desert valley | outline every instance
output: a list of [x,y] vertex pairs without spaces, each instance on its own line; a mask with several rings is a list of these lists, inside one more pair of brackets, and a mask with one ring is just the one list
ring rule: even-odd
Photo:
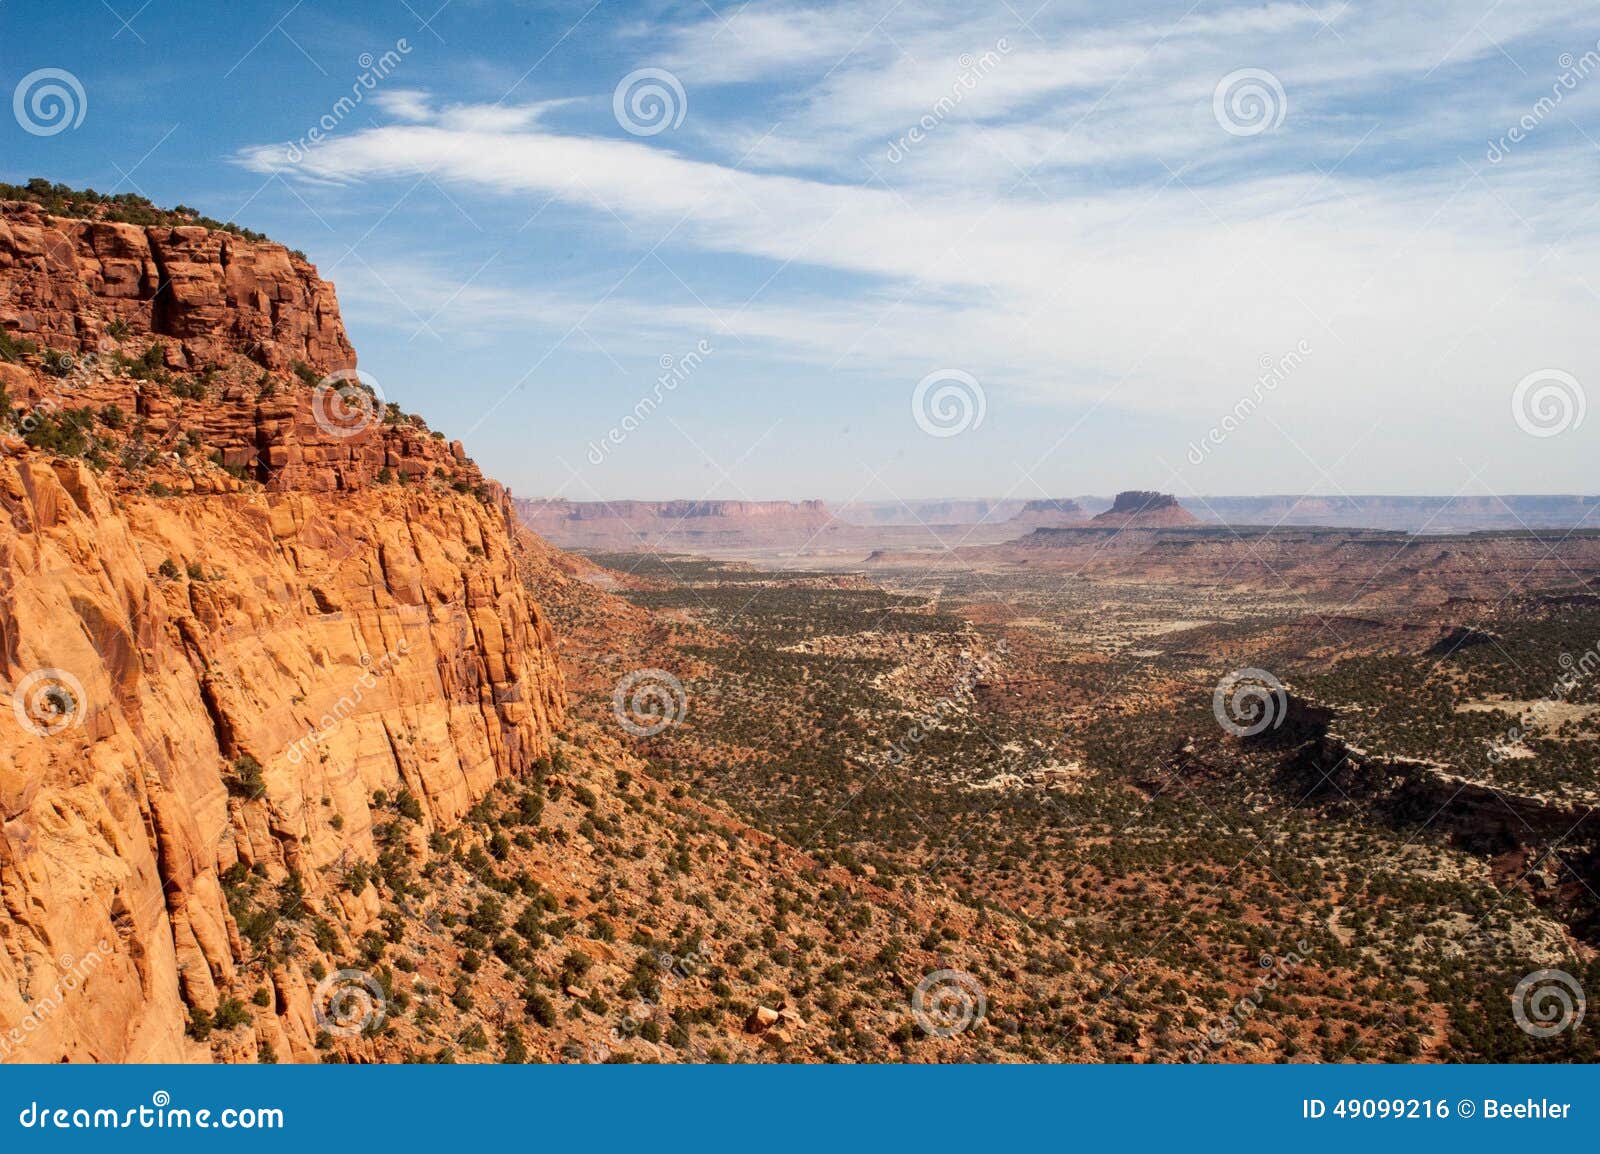
[[333,288],[303,256],[254,233],[135,197],[103,198],[39,181],[0,195],[0,681],[0,1062],[1097,1062],[1596,1061],[1594,1030],[1518,1030],[1524,980],[1546,971],[1600,989],[1600,534],[1593,497],[1206,497],[1130,487],[1119,494],[904,502],[594,501],[510,494],[455,435],[380,399],[362,379]]

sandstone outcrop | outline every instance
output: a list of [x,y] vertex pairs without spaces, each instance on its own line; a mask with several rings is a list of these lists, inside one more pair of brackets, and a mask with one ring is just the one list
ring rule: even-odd
[[1281,731],[1259,739],[1292,747],[1291,786],[1297,798],[1360,800],[1378,805],[1397,820],[1448,830],[1464,844],[1492,854],[1516,846],[1593,846],[1600,828],[1594,805],[1583,796],[1544,795],[1508,788],[1468,774],[1443,762],[1389,754],[1359,746],[1340,731],[1340,714],[1334,707],[1289,692]]
[[[253,994],[238,974],[262,963],[229,903],[239,877],[292,894],[296,910],[325,920],[344,947],[377,919],[376,898],[338,883],[345,869],[378,858],[372,827],[382,798],[408,797],[425,831],[451,825],[501,779],[523,774],[548,755],[565,697],[549,624],[525,591],[510,497],[453,446],[398,412],[373,409],[355,432],[332,423],[293,361],[318,374],[354,365],[330,286],[285,249],[203,229],[140,227],[42,216],[30,206],[0,205],[0,320],[10,341],[40,346],[0,366],[11,407],[0,435],[0,851],[0,1061],[255,1060],[257,1045],[283,1059],[316,1060],[312,980],[293,960],[269,965],[266,1005],[253,1007],[252,1045],[218,1054],[185,1032],[192,1015]],[[160,337],[161,364],[141,354]]]
[[1117,494],[1110,508],[1091,519],[1093,525],[1155,528],[1198,524],[1197,519],[1179,504],[1175,496],[1152,491],[1125,491]]
[[231,234],[195,226],[145,226],[100,220],[53,217],[28,202],[0,201],[0,276],[7,290],[0,298],[0,325],[50,348],[87,353],[106,335],[165,339],[169,366],[195,368],[239,351],[266,367],[283,371],[299,360],[321,374],[355,366],[356,356],[344,330],[332,285],[317,276],[314,267],[281,245],[246,241]]

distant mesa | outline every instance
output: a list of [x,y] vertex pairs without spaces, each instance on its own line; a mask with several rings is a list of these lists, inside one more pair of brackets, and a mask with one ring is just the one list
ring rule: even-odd
[[1151,491],[1130,490],[1118,493],[1109,509],[1092,518],[1090,525],[1105,526],[1166,528],[1199,524],[1198,519],[1180,505],[1174,495]]
[[1064,499],[1037,499],[1027,501],[1017,513],[1007,524],[1032,528],[1073,526],[1085,524],[1088,520],[1088,514],[1076,500]]
[[1292,495],[1208,496],[1196,513],[1202,521],[1249,526],[1311,526],[1390,530],[1434,534],[1492,530],[1567,529],[1600,523],[1597,517],[1600,496],[1575,494],[1525,495],[1512,494],[1435,496],[1375,495]]
[[822,501],[667,500],[576,501],[555,499],[516,501],[520,521],[559,547],[585,549],[631,549],[643,544],[653,549],[693,551],[714,548],[803,545],[832,526],[832,518]]

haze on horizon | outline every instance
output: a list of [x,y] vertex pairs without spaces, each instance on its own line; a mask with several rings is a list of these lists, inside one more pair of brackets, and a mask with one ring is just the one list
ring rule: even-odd
[[1591,199],[1600,45],[1568,5],[1432,1],[1398,12],[1373,3],[1129,4],[1110,16],[1080,4],[974,13],[965,7],[757,0],[742,7],[449,5],[427,21],[406,9],[244,3],[201,17],[147,8],[123,25],[102,9],[0,15],[15,61],[47,57],[83,85],[84,121],[67,133],[11,132],[0,179],[46,178],[200,207],[303,249],[337,285],[354,343],[387,397],[425,415],[522,496],[894,500],[929,494],[1025,499],[1148,488],[1195,495],[1283,493],[1433,495],[1593,493],[1593,325],[1600,218]]

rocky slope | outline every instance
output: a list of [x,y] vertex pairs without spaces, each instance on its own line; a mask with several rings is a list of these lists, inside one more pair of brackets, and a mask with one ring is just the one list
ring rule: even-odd
[[[0,383],[6,394],[0,440],[0,679],[9,698],[0,719],[0,1050],[5,1060],[155,1061],[313,1057],[316,1031],[307,964],[327,965],[379,916],[374,893],[339,886],[340,868],[374,858],[374,798],[404,796],[422,831],[451,825],[496,785],[547,759],[565,702],[550,629],[523,586],[508,495],[423,424],[344,386],[311,388],[311,381],[355,364],[330,285],[280,246],[208,230],[49,217],[27,204],[0,203]],[[316,931],[310,955],[265,949],[240,922],[243,881],[293,895],[279,935]],[[207,1042],[206,1023],[249,1016],[253,1026]]]

